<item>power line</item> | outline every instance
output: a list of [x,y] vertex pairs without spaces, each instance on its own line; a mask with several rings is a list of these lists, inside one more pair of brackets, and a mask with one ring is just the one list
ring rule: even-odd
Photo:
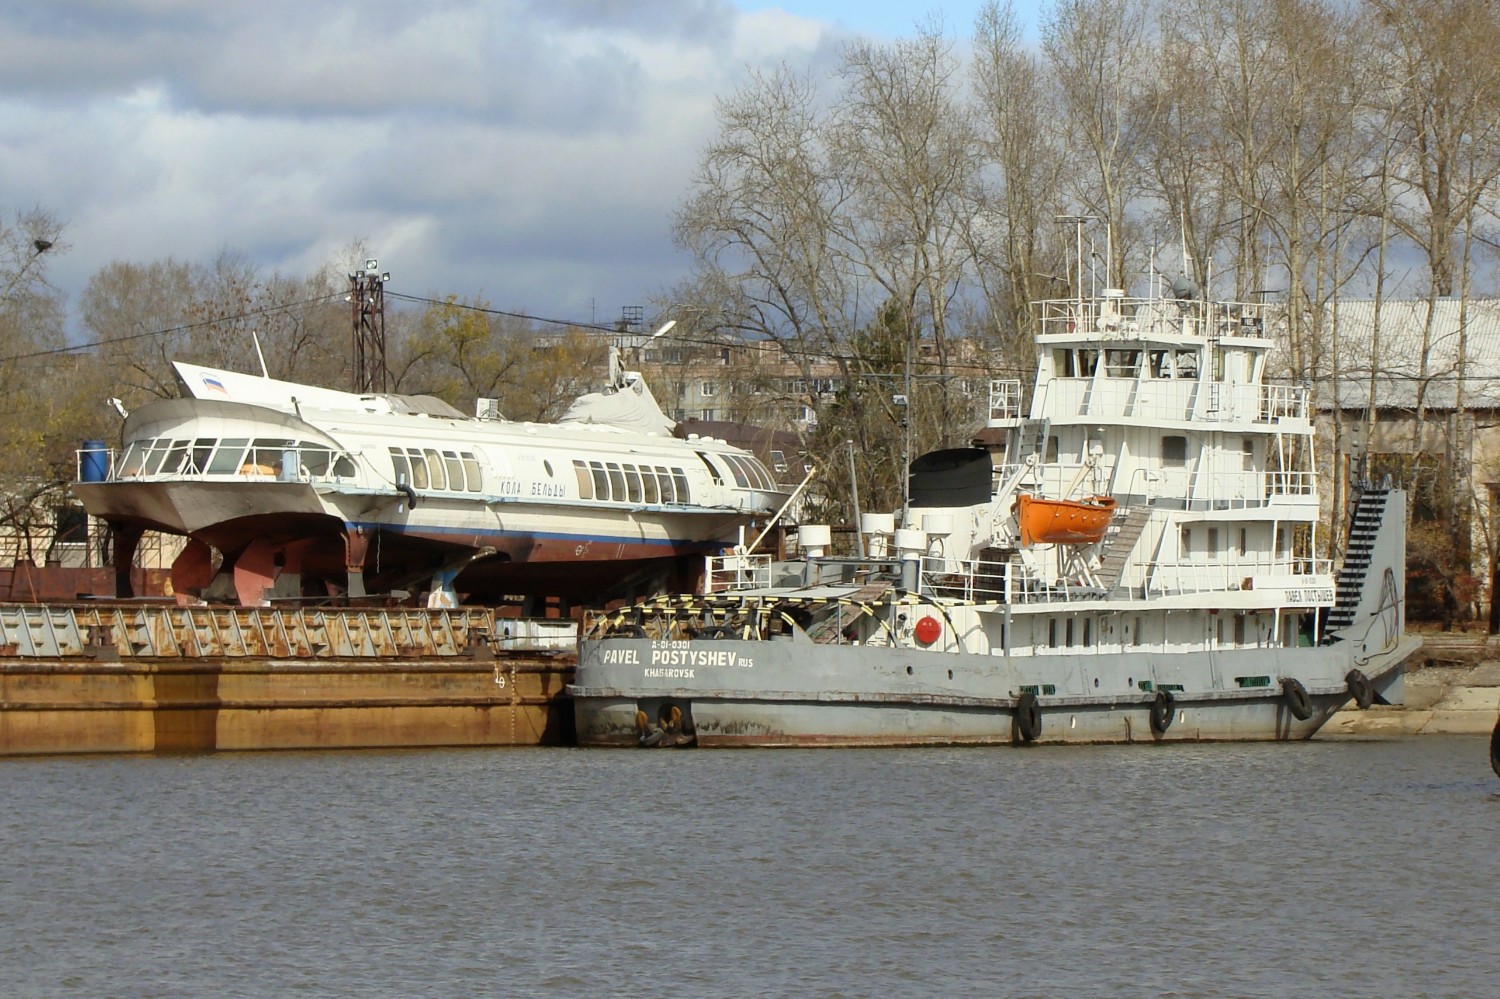
[[555,319],[473,305],[453,300],[437,300],[426,297],[387,292],[388,297],[410,302],[461,309],[485,314],[502,316],[553,325],[606,332],[617,334],[624,332],[615,327],[569,320]]
[[37,351],[0,358],[0,364],[37,358],[70,354],[95,348],[144,339],[166,336],[195,329],[275,314],[344,297],[347,293],[342,291],[297,302],[281,304],[243,313],[132,334],[120,337],[104,339],[93,342]]

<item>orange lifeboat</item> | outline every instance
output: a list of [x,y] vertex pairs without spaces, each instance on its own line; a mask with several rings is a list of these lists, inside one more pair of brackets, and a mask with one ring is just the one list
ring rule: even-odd
[[1024,493],[1018,496],[1014,509],[1018,521],[1022,547],[1051,543],[1072,544],[1085,544],[1099,541],[1104,535],[1113,518],[1117,502],[1113,497],[1099,496],[1077,501],[1045,499]]

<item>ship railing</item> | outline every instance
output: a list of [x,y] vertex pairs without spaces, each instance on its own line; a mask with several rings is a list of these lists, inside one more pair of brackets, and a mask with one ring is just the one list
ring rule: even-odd
[[1279,470],[1262,473],[1264,481],[1264,494],[1268,500],[1283,497],[1313,497],[1316,493],[1316,473],[1307,471],[1288,471]]
[[1310,588],[1327,584],[1333,579],[1333,561],[1327,558],[1297,557],[1274,559],[1250,559],[1234,558],[1209,561],[1194,560],[1158,561],[1150,567],[1146,588],[1149,594],[1158,596],[1224,593],[1254,589],[1254,579],[1276,579],[1279,586]]
[[752,589],[765,589],[771,585],[773,560],[771,555],[732,554],[724,556],[709,556],[706,560],[705,589],[707,593],[729,592]]
[[1032,409],[1036,417],[1080,416],[1103,419],[1133,419],[1169,422],[1202,420],[1267,424],[1308,419],[1310,408],[1308,388],[1300,385],[1264,385],[1218,382],[1205,383],[1213,391],[1204,391],[1204,383],[1195,378],[1147,378],[1085,375],[1049,378],[1039,388]]
[[1214,302],[1192,299],[1139,298],[1120,295],[1106,295],[1098,298],[1047,300],[1039,303],[1041,334],[1075,334],[1082,332],[1126,339],[1143,336],[1232,337],[1267,337],[1261,306],[1252,303]]
[[919,591],[925,595],[983,603],[1011,603],[1066,602],[1097,596],[1097,590],[1062,577],[1046,578],[1020,559],[954,559],[937,556],[924,556],[921,562]]
[[[315,445],[277,442],[262,444],[244,442],[231,446],[215,441],[202,443],[178,441],[169,446],[145,448],[132,443],[122,459],[116,459],[113,451],[109,452],[108,480],[213,480],[234,479],[314,483],[347,481],[357,475],[356,453]],[[80,480],[84,477],[92,452],[86,449],[79,452]]]
[[1019,420],[1023,416],[1022,405],[1022,382],[1018,379],[992,379],[989,383],[989,424],[995,425]]

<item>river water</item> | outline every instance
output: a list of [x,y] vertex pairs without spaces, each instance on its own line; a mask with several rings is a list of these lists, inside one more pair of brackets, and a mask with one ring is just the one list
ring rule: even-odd
[[931,750],[700,751],[471,750],[26,759],[0,762],[0,987],[7,996],[409,995],[602,996],[1476,996],[1500,993],[1500,793],[1483,738],[1418,737],[1385,741],[1322,740],[1298,744]]

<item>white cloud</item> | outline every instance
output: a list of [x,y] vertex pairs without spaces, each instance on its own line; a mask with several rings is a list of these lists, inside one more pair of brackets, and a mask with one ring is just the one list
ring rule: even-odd
[[816,22],[772,10],[744,16],[725,0],[519,0],[310,4],[302,0],[202,3],[197,0],[52,0],[46,5],[0,3],[0,172],[6,211],[42,206],[66,220],[69,253],[48,259],[51,276],[75,299],[88,277],[111,261],[147,262],[168,257],[205,263],[230,248],[269,271],[308,274],[360,238],[393,274],[396,291],[484,295],[501,307],[601,321],[679,280],[688,263],[670,244],[670,218],[685,195],[698,152],[714,131],[713,98],[731,92],[748,65],[828,66],[838,40]]

